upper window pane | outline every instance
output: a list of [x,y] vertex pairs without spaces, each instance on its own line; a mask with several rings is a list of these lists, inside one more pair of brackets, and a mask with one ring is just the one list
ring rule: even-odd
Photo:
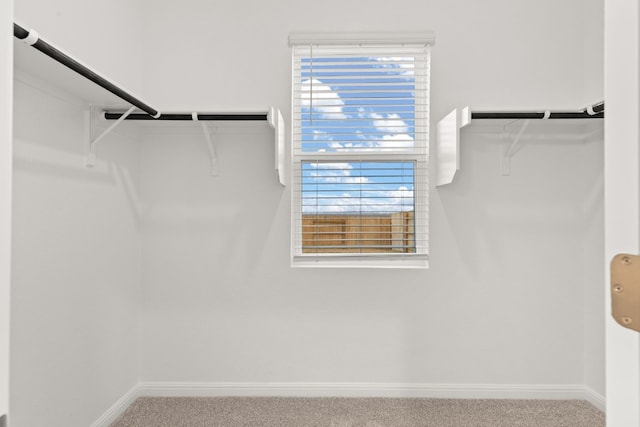
[[418,122],[427,110],[425,95],[416,97],[417,89],[427,80],[416,74],[416,64],[427,58],[412,54],[391,56],[390,52],[371,51],[371,55],[336,54],[335,48],[328,51],[314,52],[311,48],[296,61],[294,102],[299,106],[298,128],[294,129],[300,142],[299,151],[308,153],[369,151],[380,152],[414,151],[417,141],[427,130]]

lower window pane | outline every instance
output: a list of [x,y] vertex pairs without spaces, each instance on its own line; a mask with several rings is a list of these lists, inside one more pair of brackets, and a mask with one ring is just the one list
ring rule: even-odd
[[301,187],[302,209],[302,253],[415,253],[415,241],[414,162],[376,162],[362,161],[336,162],[304,161],[302,165],[302,183]]

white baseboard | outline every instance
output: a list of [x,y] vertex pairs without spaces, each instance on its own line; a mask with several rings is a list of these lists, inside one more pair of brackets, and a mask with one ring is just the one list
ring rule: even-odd
[[433,384],[411,383],[284,383],[280,382],[264,383],[217,382],[213,383],[150,382],[139,383],[139,395],[144,396],[194,396],[198,397],[229,396],[285,396],[308,397],[419,397],[423,398],[486,399],[575,399],[586,400],[585,386],[579,385],[505,385],[483,384]]
[[585,385],[584,390],[585,395],[584,399],[603,412],[606,412],[606,398],[589,387]]
[[136,385],[124,395],[99,418],[99,419],[92,423],[90,427],[107,427],[115,421],[135,400],[139,395],[139,385]]
[[590,388],[583,385],[542,385],[520,384],[515,385],[479,384],[438,384],[416,383],[288,383],[280,382],[260,383],[238,382],[141,382],[122,397],[90,427],[107,427],[130,406],[137,397],[142,396],[214,397],[231,396],[292,397],[401,397],[467,399],[534,399],[557,400],[586,400],[602,411],[605,411],[605,398]]

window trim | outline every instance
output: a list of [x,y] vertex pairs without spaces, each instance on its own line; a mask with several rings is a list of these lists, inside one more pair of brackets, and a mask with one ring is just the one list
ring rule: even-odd
[[301,45],[348,45],[352,46],[361,45],[379,45],[406,44],[417,45],[421,44],[434,46],[435,38],[434,32],[426,31],[424,32],[382,33],[324,33],[320,32],[316,33],[297,32],[289,34],[289,46],[293,47]]

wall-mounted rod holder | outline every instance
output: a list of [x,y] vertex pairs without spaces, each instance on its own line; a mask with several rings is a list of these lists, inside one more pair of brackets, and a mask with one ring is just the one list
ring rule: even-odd
[[274,129],[275,135],[275,167],[279,183],[283,186],[286,186],[285,171],[285,123],[283,118],[281,112],[273,107],[270,107],[269,112],[267,117],[269,125]]
[[32,30],[27,30],[19,25],[14,23],[14,36],[31,46],[68,68],[122,99],[153,117],[160,115],[158,111],[108,80],[91,69],[47,42],[39,38],[38,33]]
[[469,107],[459,109],[455,109],[438,122],[436,129],[436,186],[446,185],[454,181],[454,177],[460,168],[460,129],[470,124],[471,120],[471,113]]

